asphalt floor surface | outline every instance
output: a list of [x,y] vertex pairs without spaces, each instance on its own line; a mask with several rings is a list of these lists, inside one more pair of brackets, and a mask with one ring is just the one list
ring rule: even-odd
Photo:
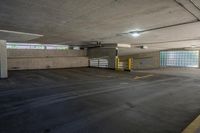
[[179,133],[200,114],[200,79],[195,77],[190,77],[140,72],[119,72],[112,70],[89,68],[74,68],[72,69],[38,70],[20,71],[9,71],[9,78],[4,80],[0,80],[0,133]]

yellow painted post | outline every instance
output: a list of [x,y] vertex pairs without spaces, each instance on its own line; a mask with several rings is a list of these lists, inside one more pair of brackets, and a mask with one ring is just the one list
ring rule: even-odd
[[132,59],[130,57],[128,60],[128,70],[130,70],[131,72],[132,66]]
[[120,57],[116,56],[115,65],[115,70],[119,70],[119,58]]
[[199,133],[200,125],[200,116],[198,116],[186,129],[183,129],[185,130],[181,133]]

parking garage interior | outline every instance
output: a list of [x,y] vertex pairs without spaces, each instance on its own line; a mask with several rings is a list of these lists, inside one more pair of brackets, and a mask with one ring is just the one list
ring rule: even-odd
[[200,0],[72,0],[39,0],[35,1],[31,0],[9,0],[5,1],[1,0],[0,3],[0,133],[200,133],[200,11]]

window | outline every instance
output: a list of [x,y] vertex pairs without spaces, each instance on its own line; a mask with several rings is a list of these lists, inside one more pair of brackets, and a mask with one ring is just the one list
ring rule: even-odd
[[7,43],[7,49],[41,49],[56,50],[64,50],[69,49],[69,46],[65,45],[56,45],[48,44],[44,45],[40,44],[23,43]]
[[160,66],[163,67],[199,67],[199,51],[161,51],[160,54]]
[[103,68],[108,68],[108,60],[106,59],[96,58],[91,59],[89,61],[90,67],[94,67]]
[[46,45],[46,49],[53,50],[64,50],[69,49],[69,46],[63,45]]
[[7,49],[45,49],[45,46],[40,44],[34,44],[20,43],[7,43]]

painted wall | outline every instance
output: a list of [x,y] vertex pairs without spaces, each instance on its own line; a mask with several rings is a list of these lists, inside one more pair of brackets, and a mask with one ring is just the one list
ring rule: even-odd
[[101,47],[103,48],[92,48],[88,49],[88,57],[91,58],[99,58],[108,59],[109,62],[108,67],[114,69],[115,67],[115,62],[116,52],[116,48],[105,48]]
[[87,67],[88,65],[88,59],[86,56],[86,51],[82,50],[31,50],[27,49],[27,50],[8,49],[8,69],[11,70],[17,70],[36,69],[43,69],[58,68],[62,68],[81,67]]

